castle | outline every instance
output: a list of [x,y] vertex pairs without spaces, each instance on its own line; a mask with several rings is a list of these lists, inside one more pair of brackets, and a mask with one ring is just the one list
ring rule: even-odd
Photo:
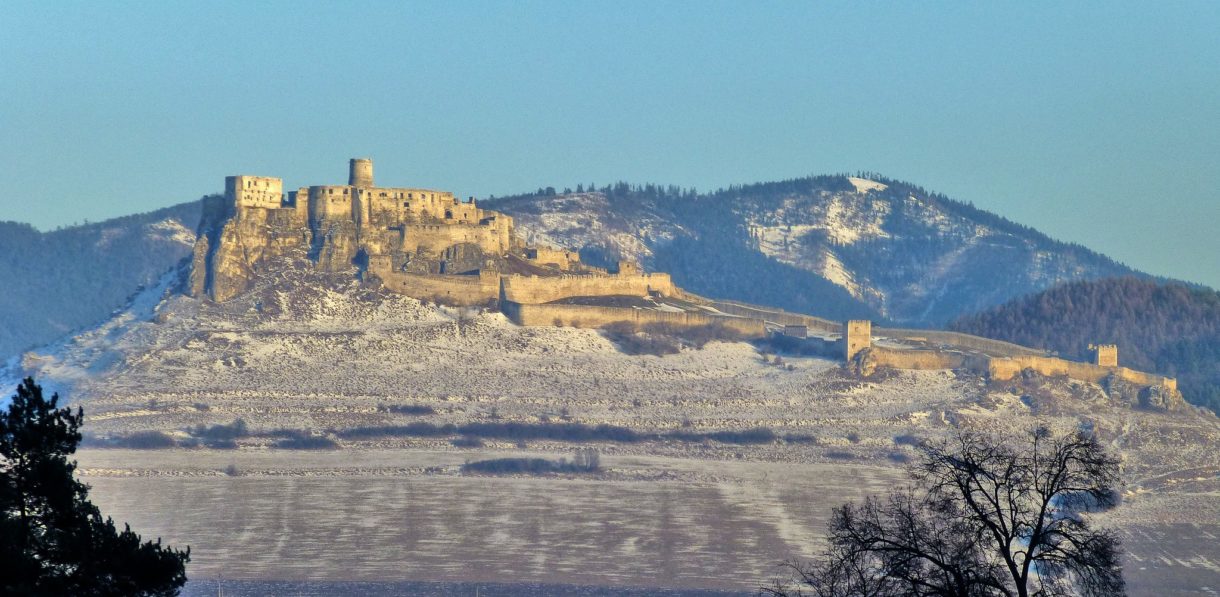
[[[226,177],[224,196],[205,205],[188,284],[189,294],[223,302],[246,290],[266,264],[276,258],[305,258],[320,271],[353,274],[414,298],[460,305],[494,305],[518,325],[598,328],[613,323],[628,323],[640,327],[654,323],[672,327],[719,326],[751,338],[776,333],[808,339],[824,338],[866,377],[878,367],[906,369],[966,369],[1003,381],[1027,370],[1096,382],[1113,378],[1176,395],[1176,380],[1119,367],[1115,345],[1092,346],[1093,363],[1072,362],[1028,347],[953,332],[878,328],[864,320],[840,323],[765,307],[704,298],[677,287],[667,273],[643,273],[635,263],[619,263],[615,272],[581,263],[578,251],[553,247],[529,247],[514,231],[512,217],[478,207],[473,197],[466,202],[449,192],[418,188],[375,186],[371,159],[350,159],[348,184],[304,187],[285,193],[280,178],[244,175]],[[874,336],[887,340],[882,344],[874,343]]]

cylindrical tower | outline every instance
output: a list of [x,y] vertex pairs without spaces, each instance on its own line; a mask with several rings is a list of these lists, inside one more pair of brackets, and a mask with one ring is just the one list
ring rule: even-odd
[[373,168],[372,160],[368,158],[354,158],[350,160],[349,169],[349,185],[357,187],[374,187]]

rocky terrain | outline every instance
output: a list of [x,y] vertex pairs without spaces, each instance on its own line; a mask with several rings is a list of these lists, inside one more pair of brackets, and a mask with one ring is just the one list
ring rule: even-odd
[[[1061,428],[1091,427],[1124,459],[1123,506],[1099,517],[1099,523],[1118,527],[1127,541],[1127,574],[1134,594],[1205,595],[1220,591],[1220,561],[1213,546],[1220,533],[1220,425],[1210,413],[1138,411],[1094,384],[1031,376],[1003,385],[949,371],[883,373],[863,381],[832,360],[766,355],[752,344],[717,342],[664,357],[627,355],[597,330],[516,327],[497,313],[432,306],[333,274],[287,264],[223,305],[173,292],[181,277],[169,274],[106,324],[13,361],[2,377],[6,386],[28,373],[85,407],[87,446],[79,455],[81,470],[102,510],[172,544],[193,546],[192,578],[292,581],[465,581],[692,588],[747,591],[777,574],[776,562],[815,553],[830,508],[897,483],[915,441],[966,426],[1016,434],[1039,422]],[[570,458],[575,448],[596,448],[599,471],[542,474],[473,474],[462,469],[466,462],[507,457]]]

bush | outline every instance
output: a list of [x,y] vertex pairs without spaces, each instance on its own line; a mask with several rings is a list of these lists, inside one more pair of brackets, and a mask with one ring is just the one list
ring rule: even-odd
[[243,419],[239,418],[232,423],[227,425],[221,424],[210,426],[206,426],[201,424],[192,429],[187,430],[192,435],[203,440],[207,443],[214,441],[235,440],[249,435],[247,425]]
[[893,440],[896,445],[907,445],[917,447],[921,444],[922,440],[911,434],[903,434],[894,437]]
[[588,473],[598,471],[600,467],[599,456],[596,450],[589,448],[575,451],[573,461],[562,458],[558,460],[552,460],[541,458],[501,458],[470,462],[463,465],[461,469],[463,473],[487,474],[536,474],[559,473]]
[[338,448],[338,444],[329,438],[324,436],[316,436],[303,433],[288,437],[278,440],[274,445],[275,448],[283,449],[304,450],[313,450],[334,449]]
[[135,432],[117,439],[115,443],[117,447],[136,449],[158,449],[171,448],[176,446],[175,440],[166,433],[158,431],[143,431],[139,432]]
[[387,412],[396,414],[419,415],[431,415],[437,413],[433,407],[426,405],[419,405],[408,404],[404,405],[378,405],[378,412]]
[[455,447],[474,448],[484,447],[484,442],[477,437],[461,436],[450,441],[451,445]]

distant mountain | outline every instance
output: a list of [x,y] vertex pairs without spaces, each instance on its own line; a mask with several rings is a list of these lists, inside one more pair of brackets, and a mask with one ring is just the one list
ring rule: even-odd
[[200,201],[194,201],[146,213],[41,233],[27,224],[0,221],[0,279],[8,284],[0,296],[0,360],[33,346],[51,341],[71,331],[103,321],[142,285],[149,284],[191,252],[200,215]]
[[482,205],[511,214],[529,239],[580,249],[585,260],[609,262],[623,256],[641,261],[647,267],[672,273],[676,282],[694,292],[767,304],[834,318],[867,317],[913,326],[939,326],[963,314],[977,311],[1067,281],[1142,274],[1082,246],[1056,241],[1031,228],[918,187],[874,175],[846,176],[839,174],[733,187],[705,194],[673,187],[618,185],[559,193],[547,188],[534,193],[486,200]]
[[1087,355],[1087,343],[1117,344],[1120,365],[1178,377],[1180,390],[1188,401],[1220,412],[1220,293],[1213,290],[1132,278],[1119,278],[1066,284],[954,321],[950,327],[960,331],[1058,351],[1067,358],[1082,359]]

